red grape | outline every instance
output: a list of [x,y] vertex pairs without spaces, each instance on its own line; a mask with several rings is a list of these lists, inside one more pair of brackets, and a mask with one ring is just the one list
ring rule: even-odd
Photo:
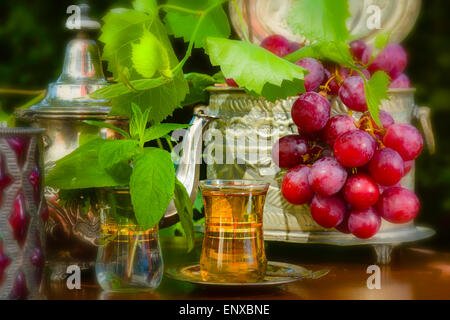
[[295,42],[290,42],[290,52],[288,53],[292,53],[295,52],[301,48],[302,47],[299,43]]
[[395,150],[388,148],[384,148],[375,152],[373,157],[369,164],[370,173],[374,180],[379,184],[385,186],[392,186],[398,183],[404,175],[404,162],[402,158]]
[[345,200],[354,208],[359,209],[366,209],[376,204],[378,200],[380,195],[378,186],[376,183],[368,174],[358,173],[348,179],[344,187],[344,191],[343,191]]
[[367,111],[368,109],[366,98],[364,85],[364,81],[361,76],[353,76],[346,79],[339,90],[339,96],[344,104],[350,109],[361,112]]
[[410,172],[414,165],[415,161],[414,160],[410,160],[408,161],[404,161],[404,176],[405,176]]
[[420,154],[422,150],[423,146],[423,139],[420,133],[414,126],[407,124],[394,124],[388,129],[383,140],[384,145],[398,152],[405,161],[413,160],[417,158]]
[[381,196],[381,194],[386,190],[393,187],[402,187],[400,182],[392,186],[388,186],[378,185],[380,193],[380,198]]
[[309,184],[308,179],[311,169],[304,165],[298,165],[287,172],[282,182],[281,189],[282,194],[285,199],[289,202],[295,205],[301,205],[310,202],[314,195],[314,194]]
[[347,115],[336,115],[328,120],[327,124],[323,131],[323,137],[325,141],[328,145],[332,147],[337,138],[341,135],[349,131],[358,130],[354,123],[354,119]]
[[399,187],[392,187],[385,190],[381,196],[378,205],[378,209],[382,217],[388,221],[394,223],[404,223],[408,222],[412,220],[416,217],[418,213],[420,208],[420,204],[418,199],[416,195],[411,191],[407,189]]
[[311,168],[311,171],[309,177],[309,182],[312,189],[318,194],[322,196],[331,196],[338,193],[341,190],[345,183],[347,178],[347,172],[343,166],[333,158],[327,157],[328,158],[323,158],[315,162]]
[[350,48],[353,55],[356,59],[360,61],[364,53],[368,46],[367,45],[364,41],[360,40],[355,40],[350,43]]
[[[357,72],[344,67],[340,67],[338,71],[338,80],[336,77],[329,81],[328,86],[332,95],[337,95],[339,94],[339,90],[341,86],[340,83],[344,82],[347,78],[353,75],[354,76],[360,76]],[[368,80],[371,76],[369,71],[367,69],[363,69],[359,71],[361,71]],[[331,76],[331,71],[327,71],[330,72],[330,77],[329,75],[328,80]],[[334,71],[332,71],[334,76]]]
[[225,79],[228,86],[233,87],[239,87],[239,86],[233,78],[227,78]]
[[349,234],[351,233],[348,227],[348,224],[349,214],[346,214],[343,220],[340,224],[335,227],[338,231],[345,234]]
[[309,149],[306,141],[302,139],[301,135],[289,135],[284,137],[283,137],[276,142],[272,149],[272,160],[276,163],[278,167],[285,169],[293,168],[297,165],[302,163],[302,156],[308,153]]
[[260,46],[280,57],[283,57],[291,53],[291,43],[284,37],[280,35],[272,35],[267,37],[261,42]]
[[389,44],[374,60],[369,67],[369,71],[373,74],[377,71],[384,71],[388,73],[391,78],[394,79],[405,70],[407,63],[408,58],[406,53],[404,49],[401,45],[397,44]]
[[324,69],[324,78],[321,84],[321,85],[325,85],[331,77],[331,74],[329,70],[325,68]]
[[364,41],[360,40],[355,40],[350,43],[350,48],[353,55],[355,59],[365,64],[369,62],[372,55],[372,47],[367,45]]
[[[388,129],[391,125],[395,124],[395,122],[393,118],[388,112],[381,110],[379,114],[380,121],[384,129]],[[380,127],[376,124],[372,118],[371,117],[372,124],[376,129],[380,129]]]
[[309,71],[309,74],[306,75],[304,79],[304,85],[307,92],[316,91],[320,86],[323,82],[325,77],[325,70],[323,66],[320,62],[315,59],[311,58],[305,58],[296,62],[295,64]]
[[375,139],[365,132],[361,130],[355,130],[343,134],[339,136],[334,144],[333,150],[336,157],[339,162],[346,167],[361,167],[368,163],[372,158],[376,148],[376,143]]
[[[330,81],[328,82],[328,86],[331,95],[338,95],[339,93],[340,86],[336,78],[336,77]],[[330,77],[332,76],[331,74]]]
[[351,233],[357,237],[363,239],[367,239],[373,237],[379,230],[381,226],[381,219],[377,211],[372,207],[362,210],[352,210],[349,217],[348,222],[348,227]]
[[389,88],[410,88],[411,86],[410,80],[409,79],[406,75],[402,73],[394,79],[392,81],[390,85],[389,84]]
[[311,133],[318,132],[324,128],[330,116],[331,108],[329,101],[325,98],[317,93],[313,92],[309,92],[304,94],[303,94],[297,99],[292,108],[291,112],[294,123],[299,127],[302,132]]
[[336,196],[330,197],[323,197],[319,195],[315,195],[312,201],[310,206],[311,212],[312,217],[316,223],[325,228],[333,228],[339,225],[343,220],[345,216],[346,210],[346,206],[344,201],[340,198]]

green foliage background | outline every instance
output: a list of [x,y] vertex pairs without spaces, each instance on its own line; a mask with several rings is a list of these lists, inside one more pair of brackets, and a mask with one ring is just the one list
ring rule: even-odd
[[[438,231],[438,236],[431,241],[436,246],[448,246],[450,242],[450,94],[449,86],[450,64],[450,39],[448,33],[450,29],[448,0],[424,0],[420,18],[414,29],[404,43],[409,53],[410,59],[408,69],[408,73],[417,90],[416,99],[417,104],[431,106],[438,152],[432,157],[425,152],[417,164],[417,191],[423,202],[423,209],[419,218],[419,223],[431,225]],[[71,0],[39,0],[1,0],[0,7],[0,88],[26,89],[30,90],[41,89],[59,76],[66,44],[73,36],[72,32],[65,29],[64,24],[67,17],[65,13],[67,7],[77,1]],[[198,48],[194,53],[193,58],[185,68],[186,72],[203,72],[214,73],[218,69],[212,67],[208,59]],[[92,15],[99,18],[113,6],[126,6],[130,2],[125,0],[111,1],[91,1]],[[0,112],[7,112],[33,98],[0,94]],[[175,112],[174,117],[178,121],[188,122],[192,114],[190,107]],[[184,54],[185,47],[182,40],[176,40],[174,46],[180,57]]]

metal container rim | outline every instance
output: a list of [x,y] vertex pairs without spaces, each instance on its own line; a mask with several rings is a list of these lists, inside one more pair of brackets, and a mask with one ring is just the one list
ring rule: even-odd
[[[234,87],[222,86],[219,87],[215,86],[211,86],[206,88],[207,91],[211,93],[247,93],[245,89],[243,88]],[[416,88],[389,88],[387,93],[414,93],[416,92]]]
[[28,135],[40,135],[46,132],[46,129],[42,128],[19,127],[15,128],[1,128],[0,126],[0,136],[7,136]]

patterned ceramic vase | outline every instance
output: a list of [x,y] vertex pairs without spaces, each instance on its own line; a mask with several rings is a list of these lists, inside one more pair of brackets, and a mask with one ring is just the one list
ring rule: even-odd
[[41,299],[39,292],[44,264],[43,226],[48,216],[41,186],[42,180],[41,136],[44,131],[43,129],[7,128],[0,128],[0,299]]

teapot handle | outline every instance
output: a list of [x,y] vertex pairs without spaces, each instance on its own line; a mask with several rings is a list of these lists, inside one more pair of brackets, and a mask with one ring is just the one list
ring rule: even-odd
[[[200,166],[202,154],[203,135],[209,124],[217,118],[212,116],[207,115],[208,108],[205,106],[200,106],[194,109],[194,115],[191,121],[191,126],[184,135],[181,147],[183,152],[176,173],[177,178],[185,187],[193,204],[197,196],[199,178],[200,176]],[[175,224],[179,221],[177,210],[172,200],[164,216],[159,225],[160,228],[164,228],[169,227]]]
[[435,152],[436,145],[435,144],[435,140],[432,127],[431,119],[430,115],[431,111],[429,107],[421,106],[416,106],[414,111],[414,115],[420,124],[423,131],[426,144],[430,154],[434,154]]

